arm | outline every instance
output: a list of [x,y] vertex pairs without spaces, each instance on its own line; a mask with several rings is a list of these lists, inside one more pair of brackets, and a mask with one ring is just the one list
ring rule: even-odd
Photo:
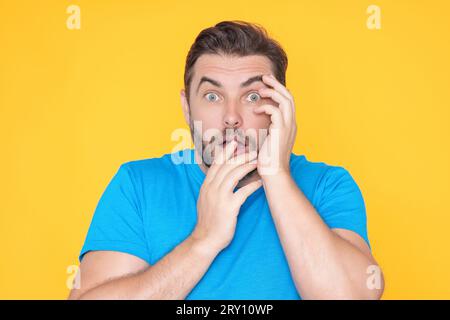
[[329,229],[311,204],[288,174],[281,174],[263,178],[264,186],[273,218],[297,288],[302,297],[306,299],[379,299],[383,292],[383,279],[381,279],[381,289],[372,289],[367,286],[367,268],[372,265],[377,265],[365,241],[358,235],[351,231],[340,229]]
[[258,171],[261,176],[273,219],[289,265],[297,290],[303,298],[310,299],[378,299],[382,295],[384,283],[380,270],[380,289],[371,290],[367,284],[368,277],[367,272],[369,266],[376,266],[376,263],[363,239],[352,231],[340,229],[331,230],[324,222],[316,210],[297,186],[290,173],[289,161],[296,135],[295,111],[294,100],[289,91],[273,76],[264,76],[263,81],[272,88],[259,89],[261,95],[269,97],[278,104],[278,108],[272,105],[265,105],[255,108],[255,113],[267,113],[271,118],[270,132],[264,142],[258,157]]
[[154,265],[150,266],[139,258],[126,254],[115,252],[92,251],[86,254],[80,266],[81,276],[81,289],[73,289],[68,299],[184,299],[205,273],[214,259],[218,252],[206,243],[196,239],[190,236]]

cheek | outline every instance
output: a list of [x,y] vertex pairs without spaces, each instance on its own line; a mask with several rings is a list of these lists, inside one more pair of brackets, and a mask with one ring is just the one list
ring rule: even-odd
[[192,108],[191,112],[192,118],[192,120],[197,121],[201,121],[202,125],[204,129],[212,128],[216,128],[220,127],[221,119],[221,114],[218,109],[214,110],[213,109],[201,108]]
[[247,112],[246,121],[246,127],[250,128],[261,129],[268,129],[271,123],[270,116],[264,113],[258,114],[253,112],[253,108]]
[[[260,146],[260,143],[264,141],[265,136],[266,136],[271,123],[270,116],[265,114],[257,114],[252,111],[251,109],[251,113],[247,113],[244,121],[245,123],[245,128],[249,129],[250,128],[255,129],[257,135],[252,138],[257,145],[258,150]],[[262,141],[259,141],[261,137]]]

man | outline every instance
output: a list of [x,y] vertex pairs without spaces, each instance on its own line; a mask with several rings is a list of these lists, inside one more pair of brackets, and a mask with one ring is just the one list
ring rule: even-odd
[[[296,132],[294,99],[285,86],[287,58],[281,46],[259,26],[241,21],[225,21],[201,32],[188,53],[185,72],[185,89],[180,92],[183,111],[194,141],[195,149],[187,149],[158,158],[129,162],[122,165],[100,199],[80,255],[81,288],[71,290],[70,299],[376,299],[381,297],[384,283],[381,272],[371,253],[367,232],[364,200],[357,185],[346,169],[312,161],[292,153]],[[379,276],[374,287],[367,279],[371,276]],[[193,164],[174,160],[195,159]]]

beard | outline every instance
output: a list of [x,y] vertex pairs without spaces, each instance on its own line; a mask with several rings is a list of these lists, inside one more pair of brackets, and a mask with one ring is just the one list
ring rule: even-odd
[[[256,135],[250,134],[246,134],[240,129],[226,129],[223,131],[217,130],[205,137],[203,136],[201,128],[198,130],[191,119],[189,126],[192,138],[194,142],[195,149],[201,157],[201,159],[207,169],[209,169],[214,161],[216,147],[225,148],[227,143],[233,140],[236,140],[242,153],[252,151],[258,152],[260,146],[257,145]],[[251,178],[258,174],[256,168],[243,177],[238,183],[237,188],[238,188]],[[233,154],[232,158],[236,156]]]

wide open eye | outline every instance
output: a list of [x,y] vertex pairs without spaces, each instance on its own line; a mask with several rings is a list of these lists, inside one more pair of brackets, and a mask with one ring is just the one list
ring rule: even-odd
[[253,92],[249,94],[248,97],[247,101],[252,102],[250,103],[255,103],[261,99],[261,97],[258,93],[254,92]]
[[219,98],[217,94],[211,92],[206,94],[205,95],[206,99],[210,102],[215,102],[219,100]]

